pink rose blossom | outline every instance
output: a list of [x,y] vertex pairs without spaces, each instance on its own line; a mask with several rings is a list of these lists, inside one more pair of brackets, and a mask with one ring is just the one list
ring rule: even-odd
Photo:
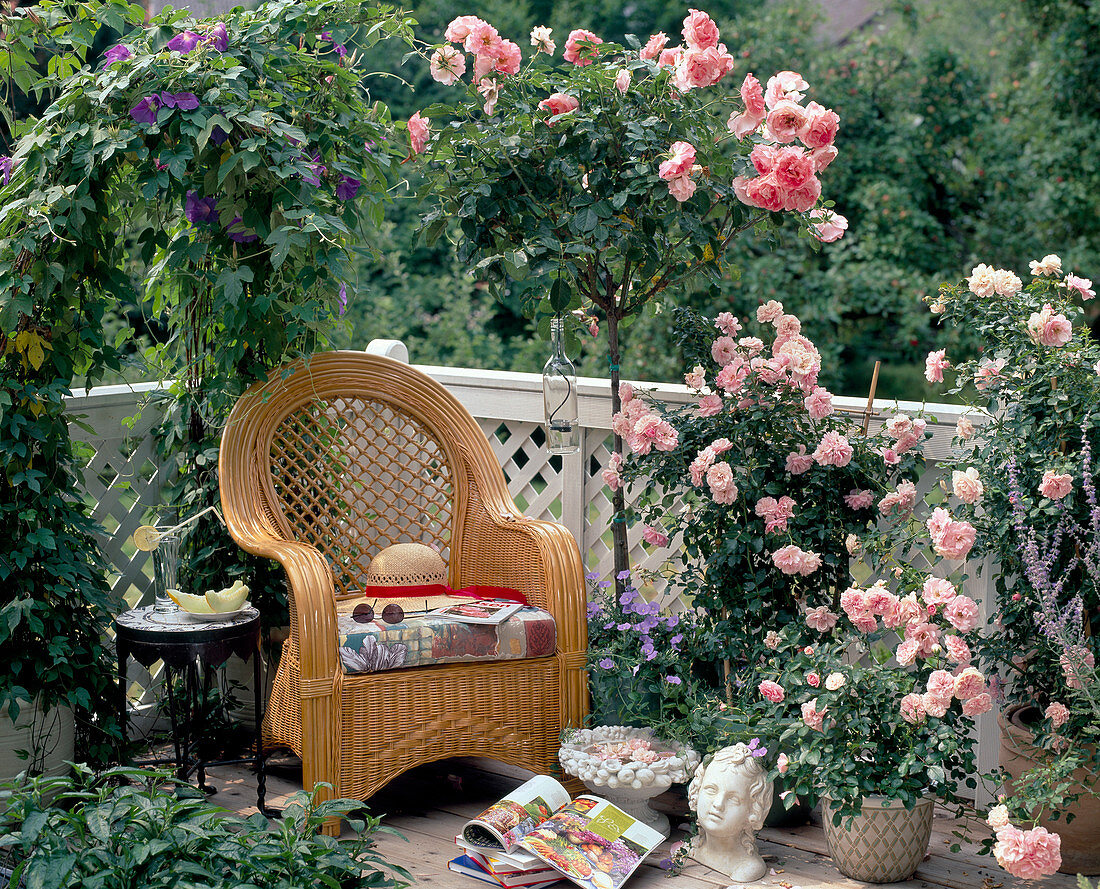
[[898,613],[900,601],[897,596],[887,589],[881,580],[866,591],[865,600],[865,607],[872,615],[895,617]]
[[868,508],[873,504],[874,500],[873,493],[869,490],[864,490],[854,489],[844,496],[844,502],[850,509],[857,510]]
[[929,605],[936,606],[948,604],[957,597],[957,589],[949,580],[929,575],[923,585],[923,600]]
[[745,106],[745,114],[758,118],[758,122],[762,122],[766,115],[766,108],[763,90],[759,81],[751,72],[745,76],[739,91]]
[[731,468],[726,462],[719,462],[712,465],[706,472],[706,480],[714,502],[723,505],[729,505],[736,501],[739,493]]
[[682,92],[710,86],[718,82],[733,67],[733,58],[725,50],[725,45],[702,49],[687,48],[680,54],[672,80],[673,86]]
[[993,848],[993,855],[1000,866],[1011,875],[1024,879],[1036,879],[1056,873],[1062,862],[1060,851],[1061,835],[1047,831],[1044,827],[1035,827],[1026,831],[1009,825],[997,831],[997,840]]
[[807,119],[798,135],[804,145],[811,150],[822,149],[832,145],[835,140],[839,127],[840,117],[833,111],[825,108],[812,101],[807,107]]
[[568,36],[563,55],[564,61],[571,62],[578,67],[584,67],[591,64],[595,59],[597,52],[594,47],[583,48],[578,44],[585,42],[596,45],[602,44],[603,40],[591,32],[583,29],[575,29]]
[[765,533],[774,533],[786,531],[788,520],[794,516],[795,501],[788,496],[784,495],[777,500],[771,497],[765,497],[757,502],[754,509],[755,514],[765,519]]
[[773,630],[769,630],[765,636],[764,642],[765,646],[771,650],[777,649],[780,644],[781,638],[778,633]]
[[715,23],[707,13],[694,9],[689,9],[689,13],[683,22],[682,36],[686,45],[693,49],[704,49],[718,46],[719,30]]
[[963,440],[968,440],[975,434],[976,429],[972,421],[967,416],[963,416],[958,419],[956,426],[956,435]]
[[1002,372],[1006,364],[1005,359],[1001,358],[993,360],[984,357],[980,362],[975,377],[975,386],[982,393],[1000,382]]
[[574,97],[561,93],[554,93],[540,102],[538,107],[545,110],[549,111],[551,117],[556,117],[575,110],[579,107],[579,101]]
[[773,703],[779,703],[783,701],[785,697],[785,690],[777,683],[770,680],[763,680],[758,686],[759,691],[764,698]]
[[773,323],[778,319],[784,315],[784,309],[781,302],[774,300],[771,300],[757,308],[756,315],[758,323]]
[[805,97],[802,91],[808,89],[808,84],[799,73],[791,71],[780,71],[768,80],[765,96],[767,107],[774,108],[780,101],[787,100],[797,103]]
[[664,547],[668,545],[669,541],[669,536],[658,529],[646,524],[643,529],[643,539],[647,544],[658,547]]
[[936,552],[943,557],[950,559],[964,559],[974,544],[976,537],[976,529],[966,521],[953,521],[949,513],[938,506],[926,523]]
[[794,545],[788,545],[772,553],[771,557],[774,564],[782,573],[790,575],[797,574],[807,576],[815,572],[820,566],[822,562],[821,557],[817,554],[809,551],[805,551]]
[[632,76],[629,69],[623,69],[618,72],[615,81],[615,86],[621,94],[625,94],[628,90],[631,82]]
[[946,698],[950,700],[954,694],[955,679],[950,672],[943,670],[934,670],[930,674],[926,682],[926,689],[928,693],[940,698]]
[[704,368],[700,365],[696,365],[693,370],[685,374],[685,384],[687,387],[698,391],[704,388],[705,384],[705,373]]
[[538,26],[532,29],[530,36],[531,45],[536,48],[536,52],[542,52],[552,56],[556,49],[556,45],[552,37],[552,29],[545,26]]
[[448,42],[457,43],[464,43],[467,37],[476,26],[486,24],[479,18],[472,15],[464,15],[453,19],[449,24],[445,32],[445,38]]
[[905,639],[916,643],[919,656],[926,657],[930,656],[939,641],[940,631],[938,627],[932,624],[925,622],[914,623],[910,622],[906,626],[904,633]]
[[724,334],[731,337],[736,336],[741,329],[741,324],[733,314],[729,312],[721,312],[715,318],[715,327]]
[[1075,275],[1071,273],[1066,276],[1061,286],[1076,291],[1080,296],[1084,300],[1092,299],[1096,295],[1092,287],[1092,281]]
[[979,264],[972,269],[971,275],[967,279],[969,290],[977,296],[984,298],[992,296],[995,292],[995,269],[985,264]]
[[714,464],[715,458],[715,453],[711,447],[707,447],[700,451],[692,462],[689,467],[689,471],[692,482],[696,487],[702,486],[707,470]]
[[690,199],[696,190],[697,186],[696,182],[691,179],[690,176],[685,174],[668,180],[668,187],[670,195],[674,197],[678,202],[682,203]]
[[1044,710],[1044,715],[1051,720],[1053,727],[1057,728],[1062,726],[1068,721],[1070,714],[1068,708],[1063,704],[1059,702],[1053,702]]
[[602,470],[601,474],[605,483],[613,492],[622,487],[621,471],[623,463],[623,459],[621,455],[617,453],[612,453],[608,467]]
[[963,666],[969,665],[971,658],[971,653],[967,644],[961,637],[954,635],[948,635],[943,638],[944,647],[946,648],[948,659]]
[[848,220],[843,216],[831,210],[818,210],[811,214],[810,218],[816,238],[824,243],[831,243],[841,239],[848,227]]
[[779,185],[789,191],[799,188],[815,175],[813,160],[803,149],[791,146],[778,150],[775,155],[773,168]]
[[811,701],[803,703],[800,708],[803,721],[810,728],[817,731],[823,731],[823,721],[828,709],[818,711],[817,708],[818,699],[814,697]]
[[[805,183],[798,187],[787,191],[787,198],[782,209],[801,213],[807,213],[814,207],[822,191],[821,181],[815,176],[811,176]],[[838,216],[837,220],[844,219]],[[837,230],[835,226],[832,230]]]
[[804,400],[804,405],[810,417],[815,420],[823,419],[833,413],[832,394],[822,387],[815,387],[810,394]]
[[478,81],[477,90],[484,100],[483,105],[483,110],[486,115],[491,115],[499,98],[499,84],[497,80],[493,78],[485,77]]
[[821,676],[815,671],[811,671],[806,674],[806,683],[815,688],[820,686],[821,682]]
[[951,703],[951,697],[949,696],[945,699],[931,693],[926,693],[921,696],[923,709],[928,716],[935,718],[942,718],[946,715]]
[[1051,470],[1046,470],[1039,486],[1039,492],[1044,496],[1053,500],[1060,500],[1067,496],[1072,489],[1073,476],[1069,474],[1061,474]]
[[[1010,826],[1010,819],[1008,810],[1006,806],[1002,804],[998,804],[990,809],[985,822],[995,831],[999,831],[1004,828]],[[1005,798],[1002,795],[1001,799]]]
[[793,101],[784,99],[777,102],[767,114],[766,121],[768,132],[775,141],[781,143],[789,143],[795,141],[799,133],[807,123],[808,117],[805,109]]
[[723,407],[723,398],[714,392],[701,398],[697,407],[698,414],[702,417],[709,417],[714,416],[721,412]]
[[676,67],[678,64],[683,53],[683,48],[678,47],[663,49],[660,53],[657,61],[658,67]]
[[430,73],[433,79],[442,84],[449,86],[454,84],[466,70],[466,61],[464,53],[453,46],[447,45],[439,48],[432,54],[429,66]]
[[836,691],[843,687],[846,683],[846,678],[843,673],[837,672],[832,672],[826,678],[824,684],[827,690],[832,691]]
[[991,710],[993,704],[991,695],[988,693],[982,693],[963,702],[962,711],[964,716],[972,718],[985,713]]
[[995,292],[999,295],[1008,297],[1018,293],[1021,289],[1022,283],[1018,276],[1008,270],[998,269],[993,274],[993,284]]
[[634,400],[635,394],[632,385],[628,382],[620,382],[618,392],[620,403],[624,406]]
[[917,494],[915,484],[910,481],[903,481],[898,485],[896,490],[884,496],[879,502],[878,507],[880,514],[885,515],[895,512],[900,515],[905,515],[911,512],[915,504]]
[[714,440],[709,447],[716,454],[720,454],[732,449],[733,445],[729,439],[723,437]]
[[744,188],[748,203],[753,206],[775,212],[783,210],[787,197],[787,193],[778,183],[773,173],[751,179],[746,183]]
[[845,466],[850,462],[854,452],[846,437],[834,431],[830,431],[825,433],[813,455],[814,461],[822,466],[828,466],[841,467]]
[[854,620],[855,618],[869,613],[869,609],[866,592],[859,587],[853,586],[844,591],[841,595],[840,602],[841,608],[849,618]]
[[497,56],[502,46],[502,40],[496,28],[483,21],[479,20],[470,29],[464,41],[465,50],[476,55],[483,55],[493,59]]
[[676,141],[670,146],[668,158],[659,165],[659,177],[664,180],[669,180],[689,173],[696,159],[696,150],[690,143],[683,141]]
[[1037,344],[1049,347],[1059,347],[1068,343],[1072,336],[1072,326],[1066,316],[1060,313],[1055,313],[1051,305],[1048,303],[1043,306],[1041,311],[1030,316],[1027,325],[1029,337]]
[[500,50],[496,53],[494,71],[507,76],[517,74],[522,64],[522,56],[520,48],[516,43],[506,39],[502,41]]
[[924,709],[922,695],[915,693],[909,693],[902,698],[900,704],[900,709],[902,717],[905,721],[914,724],[918,724],[924,721],[926,714]]
[[[727,130],[740,141],[757,130],[765,118],[754,116],[744,112],[731,112],[726,124]],[[742,202],[749,203],[740,191],[737,195]],[[744,177],[739,177],[734,180],[734,187],[737,192],[737,182]]]
[[979,614],[976,602],[968,596],[958,595],[944,608],[944,616],[953,627],[961,633],[966,633],[978,626]]
[[895,657],[899,665],[904,666],[912,665],[915,661],[918,653],[919,647],[915,641],[907,639],[901,642],[897,648],[895,653]]
[[730,336],[720,336],[712,344],[711,350],[712,358],[720,365],[724,366],[729,364],[738,354],[735,340]]
[[792,475],[801,475],[810,469],[814,463],[813,456],[806,453],[806,449],[804,445],[800,445],[797,452],[792,452],[787,455],[785,465],[786,471]]
[[967,666],[955,677],[953,692],[955,697],[961,701],[967,701],[985,692],[986,688],[985,676],[978,670],[971,666]]
[[929,352],[925,362],[925,376],[929,383],[939,383],[943,381],[943,372],[952,366],[945,356],[945,351],[944,349]]
[[[830,145],[823,148],[815,149],[811,152],[811,157],[813,158],[816,172],[820,173],[826,169],[838,156],[838,150],[834,145]],[[845,228],[847,221],[845,220]]]
[[980,499],[984,492],[984,487],[980,479],[978,470],[974,467],[968,467],[964,473],[956,470],[952,472],[952,491],[959,500],[970,505],[974,504]]
[[805,621],[809,627],[819,632],[826,633],[831,631],[835,626],[840,616],[831,611],[827,606],[822,605],[810,609],[806,612]]
[[422,152],[425,148],[430,131],[430,124],[428,120],[421,118],[420,113],[416,112],[408,121],[407,128],[409,135],[412,154],[416,155]]
[[653,60],[657,58],[668,43],[669,38],[664,32],[660,32],[651,36],[643,48],[639,51],[639,58],[644,59]]
[[786,754],[780,753],[777,758],[776,763],[777,771],[781,774],[785,774],[789,768],[789,759]]
[[1054,276],[1061,273],[1061,258],[1054,254],[1047,254],[1041,261],[1033,260],[1029,261],[1029,268],[1033,276]]

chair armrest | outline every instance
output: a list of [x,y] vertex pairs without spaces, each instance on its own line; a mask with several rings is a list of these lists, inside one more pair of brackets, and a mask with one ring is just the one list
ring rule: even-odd
[[[230,523],[230,533],[241,547],[251,553],[277,561],[285,570],[291,594],[291,633],[297,639],[304,698],[330,691],[332,678],[339,669],[334,586],[331,570],[319,551],[308,544],[245,533]],[[310,688],[311,680],[318,688]]]
[[518,563],[504,559],[483,559],[461,551],[455,553],[460,585],[479,584],[511,587],[523,591],[531,603],[544,608],[554,616],[557,629],[559,651],[580,652],[587,650],[587,604],[584,574],[577,543],[569,531],[557,523],[509,515],[495,516],[490,513],[489,517],[493,526],[491,546],[498,552],[536,548],[537,556],[533,563]]

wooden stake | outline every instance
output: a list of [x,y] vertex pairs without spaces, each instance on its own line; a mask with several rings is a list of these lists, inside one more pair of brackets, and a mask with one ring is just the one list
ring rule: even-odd
[[870,423],[873,412],[873,403],[877,387],[881,361],[876,360],[870,385],[869,393],[864,415],[863,429],[862,430],[864,437],[868,432]]

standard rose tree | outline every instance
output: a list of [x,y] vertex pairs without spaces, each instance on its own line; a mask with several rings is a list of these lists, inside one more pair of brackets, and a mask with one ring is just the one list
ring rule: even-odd
[[[605,42],[591,31],[573,30],[564,41],[562,64],[554,57],[558,47],[549,28],[537,27],[530,33],[531,55],[524,61],[521,48],[478,17],[461,15],[448,25],[445,44],[427,49],[432,76],[441,83],[467,86],[455,105],[423,109],[417,120],[432,119],[435,135],[424,145],[417,135],[423,124],[408,123],[412,150],[429,158],[424,196],[435,206],[423,217],[426,237],[437,237],[456,219],[460,254],[501,296],[519,297],[527,313],[548,329],[550,316],[576,311],[590,328],[606,321],[614,411],[619,411],[620,324],[693,277],[717,281],[730,271],[722,259],[731,240],[748,231],[763,235],[783,222],[785,213],[815,242],[836,240],[847,225],[822,199],[821,174],[836,156],[837,114],[807,99],[809,86],[797,73],[785,71],[768,78],[766,90],[751,72],[741,71],[710,16],[692,9],[684,20],[682,45],[673,47],[663,33],[628,48]],[[627,569],[625,528],[613,523],[616,574]],[[730,100],[712,87],[730,76],[742,80],[741,97]],[[622,460],[622,430],[616,430],[614,467]],[[623,511],[622,494],[614,492],[615,511]]]

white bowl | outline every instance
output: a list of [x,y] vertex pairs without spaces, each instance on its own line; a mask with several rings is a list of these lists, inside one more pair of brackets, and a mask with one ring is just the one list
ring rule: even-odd
[[180,609],[180,613],[184,615],[189,619],[201,622],[220,622],[230,620],[252,607],[250,601],[246,601],[241,608],[231,611],[225,612],[203,613],[196,613]]

